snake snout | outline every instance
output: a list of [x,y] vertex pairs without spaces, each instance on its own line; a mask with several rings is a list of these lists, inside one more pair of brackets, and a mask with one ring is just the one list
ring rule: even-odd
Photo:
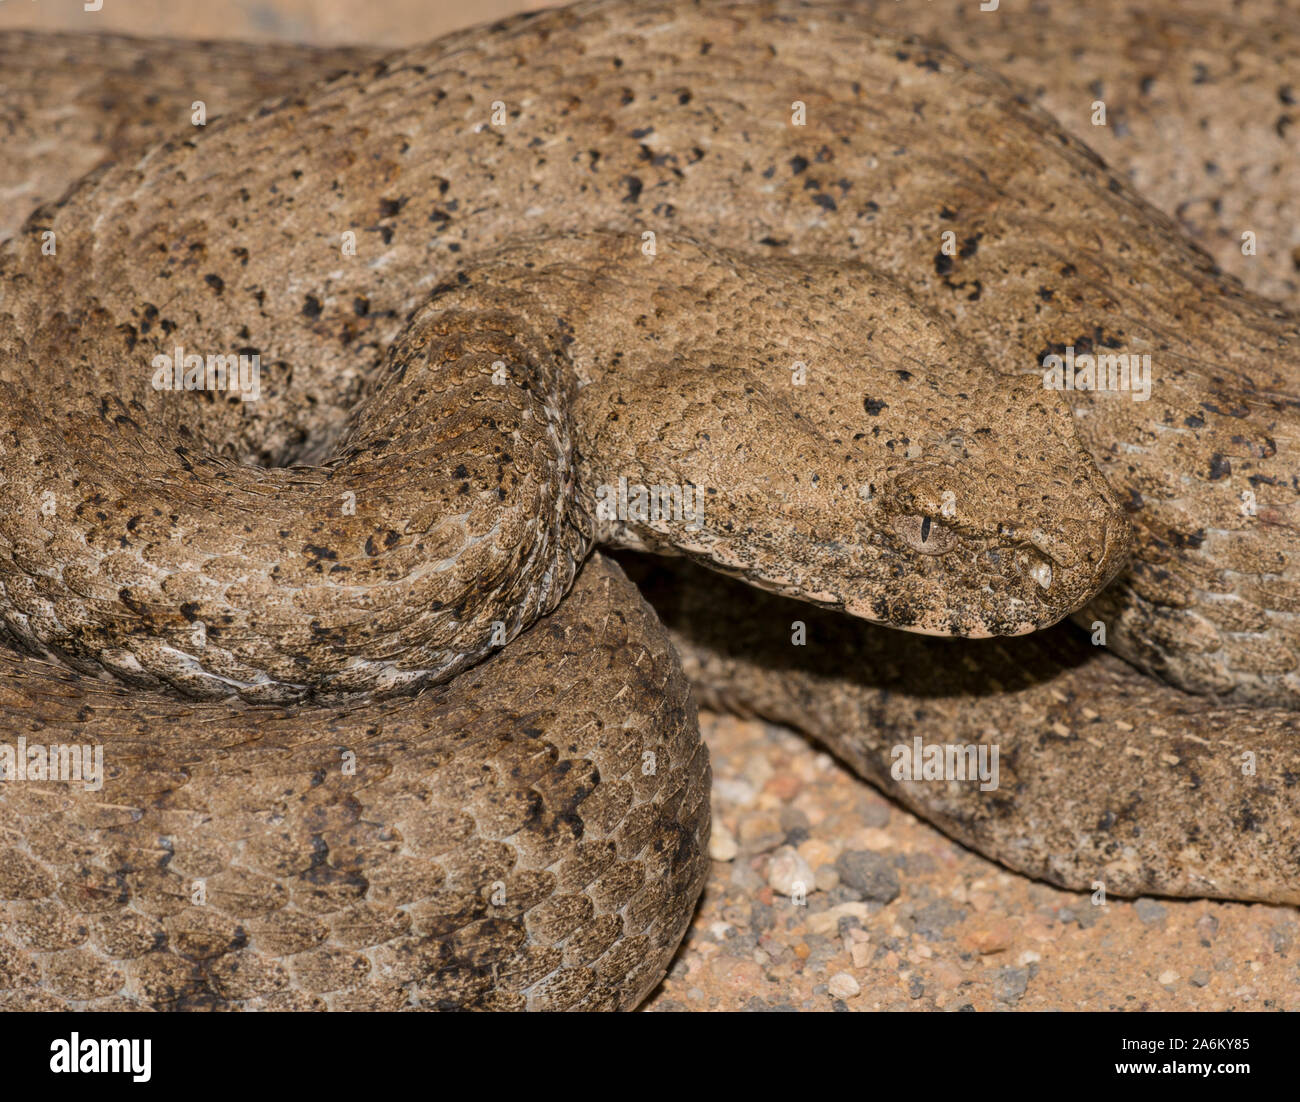
[[1074,611],[1107,585],[1125,563],[1132,540],[1131,526],[1122,507],[1099,473],[1094,474],[1095,486],[1068,506],[1055,502],[1050,515],[1036,518],[1015,532],[1023,552],[1025,576],[1040,588],[1053,616]]

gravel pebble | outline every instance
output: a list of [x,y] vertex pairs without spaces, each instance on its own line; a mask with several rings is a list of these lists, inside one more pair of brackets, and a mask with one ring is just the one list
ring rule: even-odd
[[927,940],[934,941],[948,936],[946,932],[947,927],[960,922],[967,917],[968,912],[966,908],[956,906],[947,900],[941,899],[928,904],[913,915],[916,932]]
[[880,854],[868,851],[849,851],[841,854],[835,865],[843,883],[860,894],[865,899],[882,903],[891,902],[900,895],[900,886],[897,874],[890,859]]
[[713,822],[709,845],[710,856],[714,861],[729,862],[735,859],[738,854],[739,849],[736,838],[720,819],[715,817]]
[[1001,952],[1010,947],[1016,933],[1011,923],[1004,918],[985,916],[975,921],[961,937],[962,944],[983,955]]
[[840,876],[834,865],[824,864],[815,869],[815,881],[817,890],[823,892],[831,892],[840,886]]
[[1146,925],[1163,925],[1167,916],[1167,908],[1162,904],[1152,899],[1140,898],[1134,902],[1134,909],[1139,919]]
[[793,898],[796,894],[804,896],[815,889],[815,877],[812,869],[793,847],[785,846],[776,852],[769,865],[767,882],[772,889],[782,895]]
[[830,994],[841,999],[851,998],[859,994],[861,989],[859,984],[853,976],[846,972],[839,972],[830,978],[827,986]]
[[741,852],[751,856],[771,851],[784,843],[786,834],[780,823],[779,816],[771,812],[758,811],[746,814],[740,821],[737,832],[737,838]]
[[1009,1003],[1016,1002],[1025,994],[1030,977],[1029,969],[1006,966],[998,969],[994,974],[994,995],[998,1000]]

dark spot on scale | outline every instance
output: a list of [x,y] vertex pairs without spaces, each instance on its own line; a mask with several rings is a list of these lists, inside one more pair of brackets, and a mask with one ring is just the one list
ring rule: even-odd
[[118,596],[122,603],[130,610],[138,615],[146,615],[148,610],[144,604],[136,600],[128,588],[121,588],[118,592]]
[[1187,428],[1198,429],[1204,426],[1205,422],[1204,418],[1199,415],[1191,414],[1185,418],[1184,423]]
[[1219,453],[1214,453],[1211,457],[1210,463],[1209,478],[1212,481],[1218,480],[1231,474],[1231,462]]
[[874,399],[869,397],[865,397],[863,403],[865,411],[872,416],[878,416],[882,409],[887,408],[887,404],[884,400]]
[[936,274],[941,275],[946,275],[952,272],[954,265],[952,257],[940,252],[935,255],[934,264]]
[[198,619],[200,607],[197,602],[187,602],[180,605],[180,613],[187,621],[192,622]]
[[889,610],[889,622],[896,625],[905,626],[910,626],[914,624],[920,619],[921,611],[905,599],[899,599]]
[[638,177],[631,175],[623,177],[623,182],[627,188],[627,194],[623,197],[623,202],[634,203],[638,201],[644,186],[642,180]]
[[913,377],[911,372],[901,369],[897,369],[895,373],[902,381],[910,381]]
[[1263,821],[1243,798],[1236,821],[1239,829],[1246,832],[1259,832]]
[[789,160],[793,175],[798,175],[807,169],[810,162],[803,156],[796,155]]
[[320,316],[322,312],[322,302],[314,295],[307,295],[302,308],[302,314],[309,318],[315,318]]
[[409,200],[405,197],[397,199],[381,198],[379,205],[381,218],[391,218],[397,216]]
[[224,289],[224,281],[219,275],[213,274],[209,274],[204,277],[205,283],[215,291],[219,295],[223,293]]
[[452,473],[454,478],[463,479],[467,478],[469,473],[467,467],[463,463],[458,465]]

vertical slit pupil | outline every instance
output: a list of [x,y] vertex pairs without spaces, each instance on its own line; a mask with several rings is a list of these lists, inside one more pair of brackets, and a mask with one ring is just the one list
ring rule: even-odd
[[931,519],[927,516],[923,518],[921,529],[921,542],[927,542],[931,528]]

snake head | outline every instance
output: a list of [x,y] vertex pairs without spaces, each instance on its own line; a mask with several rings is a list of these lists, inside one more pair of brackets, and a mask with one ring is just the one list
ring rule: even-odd
[[1083,605],[1112,579],[1126,561],[1133,535],[1121,503],[1076,438],[1069,410],[1031,380],[1000,379],[1001,395],[982,425],[960,416],[914,433],[900,460],[887,464],[880,482],[868,488],[863,533],[879,550],[879,568],[895,574],[895,584],[845,605],[848,612],[921,633],[974,637],[1020,634],[1046,627]]
[[465,275],[440,303],[444,310],[453,296],[555,323],[555,339],[580,385],[573,409],[582,485],[599,542],[682,554],[760,587],[918,633],[970,636],[1018,634],[1053,624],[1091,598],[1120,568],[1132,538],[1125,512],[1076,436],[1070,413],[1059,395],[1022,376],[1000,375],[974,347],[887,277],[859,264],[734,253],[682,239],[648,266],[631,236],[566,235],[508,249]]

